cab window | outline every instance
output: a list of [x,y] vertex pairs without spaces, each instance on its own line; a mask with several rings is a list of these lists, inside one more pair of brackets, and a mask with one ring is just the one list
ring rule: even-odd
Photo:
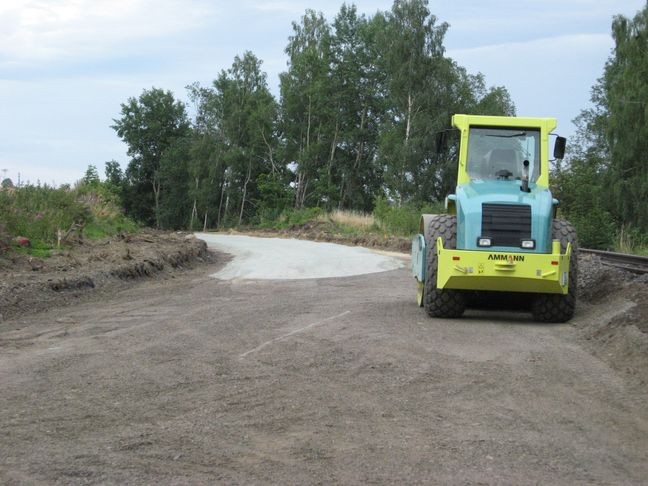
[[467,171],[471,179],[492,180],[520,180],[523,175],[523,160],[529,160],[529,182],[535,182],[540,174],[540,130],[491,127],[471,127],[469,131],[467,167]]

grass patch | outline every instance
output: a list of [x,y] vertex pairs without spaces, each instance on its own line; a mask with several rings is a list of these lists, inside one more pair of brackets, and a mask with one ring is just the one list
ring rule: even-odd
[[42,242],[36,242],[32,243],[31,247],[24,247],[17,245],[12,246],[16,252],[24,254],[31,256],[42,258],[47,258],[51,256],[51,252],[52,248],[48,245]]
[[133,221],[121,215],[114,218],[96,218],[85,226],[83,233],[84,237],[91,239],[98,239],[125,232],[128,233],[135,233],[139,228]]
[[391,204],[384,199],[378,199],[373,214],[344,210],[336,210],[326,213],[320,208],[291,209],[283,211],[277,220],[265,220],[261,223],[260,227],[283,230],[305,225],[309,223],[324,225],[321,229],[332,232],[352,236],[372,235],[410,237],[418,232],[421,214],[428,213],[442,213],[446,211],[441,204],[420,206],[412,204],[399,206]]
[[112,197],[99,187],[91,188],[82,185],[73,189],[68,187],[54,188],[46,185],[40,186],[27,185],[23,187],[0,190],[0,240],[9,242],[19,236],[28,238],[32,244],[28,248],[2,244],[3,248],[9,248],[35,256],[48,256],[50,250],[57,246],[59,234],[65,235],[71,228],[78,228],[84,238],[99,238],[123,232],[135,232],[138,226],[125,216]]
[[633,254],[637,255],[648,256],[648,235],[645,234],[634,228],[622,227],[618,234],[614,244],[613,250],[620,253]]
[[325,212],[320,208],[304,208],[302,209],[285,209],[275,220],[267,219],[263,220],[260,225],[262,228],[279,229],[287,229],[296,226],[300,226],[312,221],[316,220]]
[[441,214],[446,212],[443,204],[441,203],[420,205],[412,204],[395,205],[390,203],[384,198],[380,198],[376,200],[374,212],[374,216],[381,228],[386,232],[397,236],[410,237],[418,233],[420,219],[422,214]]
[[0,191],[0,221],[5,231],[10,237],[21,236],[29,238],[34,246],[38,244],[53,244],[57,238],[58,229],[66,230],[76,222],[84,221],[91,217],[90,210],[76,199],[76,195],[71,191],[43,186],[26,186],[21,188]]
[[354,211],[336,210],[331,212],[319,215],[314,223],[321,225],[321,229],[332,233],[336,233],[348,236],[362,236],[376,234],[382,234],[382,231],[376,221],[372,214]]
[[361,232],[374,232],[379,229],[379,228],[373,215],[361,212],[340,210],[335,210],[329,213],[320,215],[316,220],[327,222],[331,222],[341,227],[350,229]]

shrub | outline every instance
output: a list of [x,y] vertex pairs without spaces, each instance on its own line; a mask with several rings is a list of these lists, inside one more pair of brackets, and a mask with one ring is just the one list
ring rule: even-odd
[[32,245],[30,253],[34,255],[46,254],[48,249],[57,245],[59,230],[65,234],[74,224],[84,228],[85,237],[100,237],[124,231],[134,231],[138,227],[126,217],[110,198],[105,198],[98,192],[92,192],[86,184],[74,190],[67,187],[55,188],[47,186],[34,186],[30,185],[14,189],[0,191],[0,237],[4,239],[20,236],[30,238]]
[[47,186],[26,186],[10,191],[0,191],[0,221],[5,227],[7,232],[13,236],[24,236],[35,242],[52,243],[56,241],[58,229],[66,230],[74,224],[87,221],[90,217],[90,210],[76,199],[76,195],[73,191],[52,188]]
[[626,227],[621,227],[616,239],[614,250],[623,253],[644,255],[648,255],[648,235],[636,228]]
[[279,175],[265,174],[260,174],[257,180],[259,192],[259,197],[256,203],[257,210],[256,211],[260,225],[264,227],[273,227],[285,211],[292,211],[288,209],[294,197],[292,190],[286,188],[286,184],[281,179]]
[[303,225],[310,221],[314,220],[324,213],[323,208],[315,207],[313,208],[291,209],[284,210],[277,222],[279,228],[285,228]]
[[587,215],[579,211],[574,211],[570,213],[562,213],[575,227],[580,247],[586,248],[606,250],[610,249],[613,245],[613,241],[615,232],[615,227],[612,219],[609,213],[599,208],[590,208],[591,212]]
[[419,223],[421,215],[425,213],[443,213],[445,210],[441,203],[419,205],[411,203],[400,205],[391,204],[384,198],[377,198],[374,210],[374,216],[383,230],[395,235],[404,236],[410,236],[417,233],[419,229]]

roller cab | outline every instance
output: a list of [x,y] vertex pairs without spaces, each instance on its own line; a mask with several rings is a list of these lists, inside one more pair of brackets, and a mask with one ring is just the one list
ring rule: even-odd
[[573,316],[576,301],[577,243],[575,231],[569,223],[555,218],[558,201],[552,197],[549,187],[549,160],[550,138],[554,149],[552,158],[563,158],[565,139],[550,134],[557,126],[554,118],[494,117],[486,116],[454,115],[452,121],[460,136],[456,191],[446,198],[446,214],[421,216],[420,232],[412,241],[412,273],[416,280],[418,302],[433,317],[460,317],[476,291],[526,293],[530,308],[537,320],[548,322],[564,322]]

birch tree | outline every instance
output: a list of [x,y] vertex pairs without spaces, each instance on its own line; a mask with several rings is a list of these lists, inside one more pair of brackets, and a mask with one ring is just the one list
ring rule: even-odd
[[321,193],[317,196],[322,176],[326,177],[326,166],[332,148],[331,119],[332,115],[330,73],[330,27],[321,13],[308,10],[299,23],[293,21],[293,33],[285,50],[289,57],[288,70],[280,75],[281,108],[282,130],[284,141],[284,157],[294,170],[295,206],[299,208],[307,204],[318,205],[321,201]]

